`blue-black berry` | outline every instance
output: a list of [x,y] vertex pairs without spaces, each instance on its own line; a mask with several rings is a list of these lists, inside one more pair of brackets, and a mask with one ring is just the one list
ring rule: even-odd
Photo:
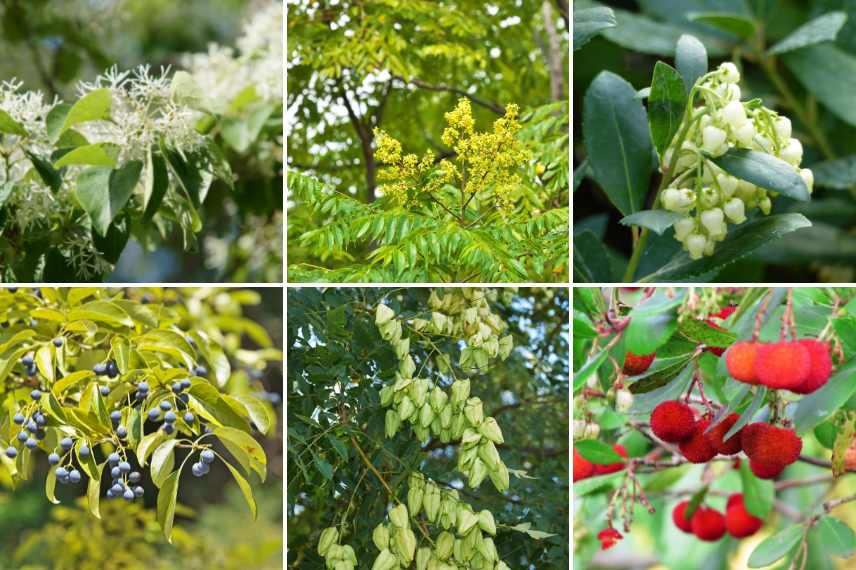
[[203,463],[192,463],[192,474],[197,477],[202,477],[207,473],[209,469],[207,465]]
[[54,346],[58,348],[60,348],[63,344],[63,339],[61,338],[55,338],[53,341]]
[[144,496],[144,490],[142,486],[136,486],[133,491],[135,496],[139,498]]
[[59,464],[60,460],[60,456],[56,453],[50,453],[48,457],[48,461],[50,465],[55,465]]
[[118,466],[111,468],[111,477],[114,479],[118,479],[120,478],[122,473],[119,467]]
[[57,478],[64,478],[68,476],[68,471],[63,467],[58,467],[56,470],[56,474]]
[[124,473],[127,473],[131,471],[131,465],[126,461],[121,461],[118,466],[120,470]]
[[99,389],[101,395],[104,397],[108,396],[110,393],[110,388],[107,386],[101,386]]
[[160,403],[160,408],[165,411],[171,410],[172,406],[170,402],[165,400],[161,402]]
[[192,413],[188,412],[184,414],[183,418],[185,422],[189,424],[194,422],[195,418],[195,417]]
[[209,449],[206,449],[201,452],[200,457],[203,463],[209,464],[213,462],[215,458],[215,455],[213,451]]
[[110,378],[114,378],[118,376],[119,372],[118,368],[115,362],[111,360],[107,363],[106,368],[106,373]]
[[168,423],[173,423],[177,420],[175,412],[169,411],[165,413],[164,417],[164,421]]
[[109,454],[108,458],[108,462],[111,464],[118,464],[121,460],[119,455],[116,452]]
[[148,419],[152,421],[159,419],[160,415],[160,413],[158,409],[151,409],[148,413]]
[[79,447],[78,453],[80,457],[85,459],[89,457],[91,453],[90,448],[86,445],[84,444]]
[[71,470],[71,471],[68,476],[71,483],[79,483],[81,480],[81,475],[79,471],[75,469]]
[[16,413],[13,418],[13,422],[18,425],[22,425],[25,421],[25,417],[20,413]]
[[181,387],[184,391],[185,390],[191,387],[191,383],[190,379],[185,379],[181,380]]
[[142,477],[140,472],[136,471],[134,471],[129,474],[128,478],[129,482],[134,483],[136,483],[140,481]]
[[163,427],[164,432],[168,434],[172,434],[173,433],[175,429],[173,424],[169,423],[165,423],[164,422]]
[[33,356],[28,354],[29,355],[26,355],[21,358],[21,362],[23,365],[28,367],[33,365],[34,364],[34,360]]
[[26,440],[25,445],[30,449],[35,449],[37,445],[37,441],[31,438]]
[[63,450],[67,451],[71,449],[73,445],[73,441],[71,438],[67,437],[65,438],[64,438],[60,441],[60,445]]
[[10,458],[14,459],[17,455],[17,449],[11,446],[10,446],[6,448],[5,453],[8,458]]
[[132,501],[135,497],[134,491],[130,488],[129,488],[124,491],[123,498],[127,501]]
[[207,368],[201,365],[198,365],[195,369],[194,374],[199,377],[206,377],[208,373],[208,372]]
[[35,389],[30,393],[30,397],[35,401],[37,401],[41,399],[42,395],[41,391],[37,390],[39,389]]
[[119,483],[115,483],[111,488],[112,492],[113,492],[114,496],[121,496],[124,490],[124,489],[123,485]]
[[98,363],[93,367],[93,371],[96,375],[101,376],[106,375],[107,373],[107,367],[106,363]]
[[27,432],[23,431],[18,433],[17,437],[18,441],[23,442],[27,440],[29,436],[28,436]]
[[127,429],[123,426],[119,426],[116,430],[116,434],[117,434],[119,438],[124,438],[128,435]]

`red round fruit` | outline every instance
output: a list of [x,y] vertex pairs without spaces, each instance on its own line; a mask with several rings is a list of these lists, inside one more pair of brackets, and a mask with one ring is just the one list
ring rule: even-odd
[[750,458],[749,465],[750,469],[755,476],[761,479],[775,479],[783,472],[786,466],[779,463],[768,464],[756,461]]
[[782,341],[777,343],[767,344],[762,344],[758,349],[755,361],[755,370],[759,383],[773,389],[786,389],[790,390],[799,387],[807,378],[811,369],[811,358],[808,351],[804,346],[797,342]]
[[604,551],[615,545],[615,544],[624,537],[615,529],[611,527],[600,531],[597,536],[601,543],[601,547]]
[[722,514],[714,509],[700,506],[694,514],[691,521],[693,534],[703,541],[715,541],[720,539],[725,533],[725,519]]
[[743,538],[751,535],[758,531],[763,524],[763,520],[754,516],[746,510],[741,494],[736,494],[729,497],[725,518],[726,529],[728,533],[737,538]]
[[573,483],[590,477],[594,475],[594,464],[586,459],[575,449],[573,451]]
[[656,355],[656,353],[652,353],[647,355],[637,355],[628,351],[625,356],[625,359],[623,367],[623,373],[629,376],[633,376],[641,374],[648,370]]
[[[618,462],[616,463],[603,465],[597,464],[594,465],[594,475],[600,475],[614,473],[619,471],[625,468],[625,462]],[[619,444],[613,445],[613,450],[618,454],[626,459],[628,456],[624,447]]]
[[730,346],[726,354],[726,365],[730,376],[738,381],[750,384],[758,384],[758,379],[755,368],[756,358],[761,343],[749,341],[739,341]]
[[792,389],[793,392],[801,394],[808,394],[813,392],[818,389],[826,383],[830,376],[832,368],[832,363],[829,351],[829,344],[815,339],[804,339],[797,342],[808,350],[810,358],[810,370],[803,383]]
[[673,510],[672,515],[672,520],[677,527],[684,532],[690,534],[693,532],[691,519],[686,518],[685,513],[691,501],[686,500],[677,504]]
[[653,411],[651,417],[651,428],[655,435],[662,440],[671,443],[678,443],[690,438],[695,431],[695,421],[692,408],[685,403],[675,400],[670,400],[658,404]]
[[778,465],[784,467],[796,461],[802,449],[802,441],[792,429],[776,427],[765,423],[757,422],[745,427],[741,440],[743,449],[751,460],[768,467],[772,470],[773,466]]
[[705,463],[711,460],[715,456],[717,452],[711,445],[704,433],[710,423],[710,420],[701,420],[696,425],[695,433],[688,439],[680,443],[679,447],[681,452],[687,460],[693,463]]
[[733,426],[740,418],[739,414],[733,413],[727,417],[707,432],[706,436],[710,444],[719,454],[726,455],[733,455],[739,453],[742,449],[741,437],[743,428],[733,435],[727,440],[723,440]]

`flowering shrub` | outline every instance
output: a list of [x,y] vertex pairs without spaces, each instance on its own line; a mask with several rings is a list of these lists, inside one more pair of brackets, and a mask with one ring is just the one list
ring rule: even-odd
[[[86,495],[88,510],[98,518],[102,499],[136,501],[157,487],[157,519],[165,536],[170,539],[176,510],[180,475],[187,469],[198,478],[223,465],[235,479],[253,515],[256,507],[249,479],[266,479],[267,457],[253,434],[267,435],[275,428],[277,395],[262,390],[259,380],[268,363],[282,359],[264,328],[242,316],[243,306],[260,302],[253,291],[62,289],[0,289],[0,353],[4,362],[0,441],[0,479],[9,486],[29,479],[44,456],[49,467],[45,484],[46,498],[56,504],[56,484],[78,487]],[[246,339],[258,346],[254,349],[244,348]]]
[[9,79],[0,86],[0,209],[3,230],[0,239],[0,272],[6,281],[61,280],[101,280],[112,270],[130,236],[152,248],[173,232],[181,232],[186,249],[195,246],[195,236],[203,227],[203,203],[217,184],[233,190],[246,174],[235,157],[252,154],[255,170],[276,181],[281,160],[282,53],[280,35],[283,6],[272,3],[249,21],[238,43],[240,52],[213,45],[207,54],[189,55],[183,60],[187,71],[153,70],[147,65],[123,72],[113,67],[91,81],[80,81],[75,102],[51,101],[39,92],[24,91],[22,83]]

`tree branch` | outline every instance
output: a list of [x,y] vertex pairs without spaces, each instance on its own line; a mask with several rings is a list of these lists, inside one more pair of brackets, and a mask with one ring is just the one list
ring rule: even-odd
[[[441,84],[430,84],[418,79],[412,79],[408,82],[420,88],[432,91],[441,91],[454,93],[466,97],[476,104],[486,108],[501,116],[505,114],[505,109],[497,103],[488,101],[474,96],[459,88],[452,86]],[[407,83],[408,81],[402,78],[398,78]]]
[[551,98],[556,101],[560,101],[565,99],[564,92],[564,75],[562,51],[560,46],[560,42],[556,28],[553,13],[553,7],[549,0],[544,0],[542,4],[542,15],[544,22],[544,27],[547,37],[547,44],[542,46],[546,62],[550,77],[550,86]]
[[338,81],[341,91],[340,96],[347,111],[350,120],[360,140],[366,174],[366,202],[370,203],[374,201],[375,197],[376,179],[376,167],[374,159],[374,152],[372,146],[372,136],[367,127],[356,113],[351,104],[341,78]]

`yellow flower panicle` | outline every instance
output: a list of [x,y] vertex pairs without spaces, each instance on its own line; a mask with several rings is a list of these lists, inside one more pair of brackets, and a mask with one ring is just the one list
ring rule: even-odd
[[513,206],[515,189],[520,185],[520,176],[514,172],[531,158],[529,151],[515,137],[521,126],[518,121],[519,107],[514,104],[507,105],[504,116],[494,122],[492,132],[477,132],[469,99],[461,98],[453,110],[445,114],[447,125],[440,140],[455,152],[454,160],[445,159],[435,164],[433,153],[429,151],[420,159],[414,154],[402,155],[401,143],[381,130],[375,129],[378,159],[387,165],[378,175],[383,183],[379,189],[392,199],[405,204],[419,192],[433,193],[449,183],[467,194],[483,194],[479,200],[494,199],[497,207],[507,212]]

